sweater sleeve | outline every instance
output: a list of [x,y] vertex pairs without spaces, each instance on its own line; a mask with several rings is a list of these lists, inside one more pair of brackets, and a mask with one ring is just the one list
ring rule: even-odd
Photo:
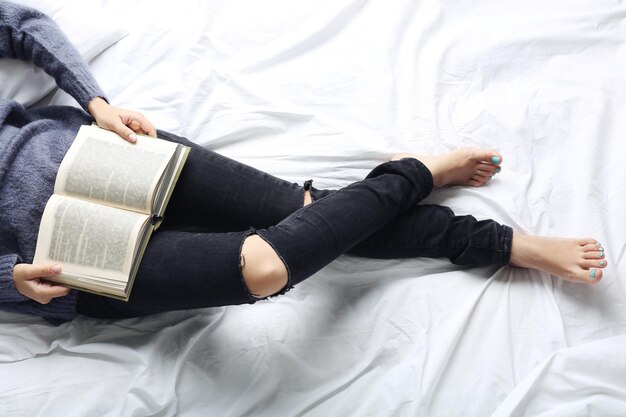
[[41,68],[55,79],[58,86],[70,95],[86,110],[90,100],[96,96],[104,97],[103,92],[88,69],[87,65],[78,52],[56,24],[44,14],[36,10],[0,0],[0,59],[5,57],[29,61]]
[[4,304],[18,302],[28,300],[28,298],[20,294],[15,287],[13,280],[13,268],[19,259],[17,255],[4,255],[0,257],[0,304]]

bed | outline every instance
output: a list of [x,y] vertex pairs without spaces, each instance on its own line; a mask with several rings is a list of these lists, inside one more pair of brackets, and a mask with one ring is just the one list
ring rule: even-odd
[[[83,318],[55,327],[39,319],[0,312],[0,415],[5,416],[517,416],[626,416],[626,198],[623,180],[626,176],[626,3],[613,0],[457,0],[321,0],[308,2],[233,0],[55,2],[56,12],[78,14],[65,25],[87,24],[91,39],[116,34],[89,58],[90,67],[114,105],[140,110],[158,126],[231,157],[296,183],[312,178],[316,187],[338,188],[360,179],[373,167],[403,149],[432,154],[468,145],[495,148],[504,153],[503,172],[481,189],[452,187],[430,196],[427,202],[449,205],[457,213],[498,220],[524,233],[598,238],[605,246],[609,265],[601,282],[593,287],[570,283],[540,272],[510,268],[460,268],[440,259],[376,260],[342,257],[286,295],[251,305],[178,312],[113,322]],[[36,104],[77,104],[62,92],[53,89]]]

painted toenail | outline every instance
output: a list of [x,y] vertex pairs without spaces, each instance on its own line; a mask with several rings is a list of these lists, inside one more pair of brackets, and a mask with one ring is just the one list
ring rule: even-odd
[[590,277],[591,279],[595,279],[596,277],[596,269],[591,269],[590,273]]
[[497,173],[501,172],[501,167],[497,166],[499,167],[496,167],[495,172]]
[[599,258],[601,258],[605,255],[601,252],[599,252],[598,255]]
[[605,261],[603,260],[599,262],[600,266],[603,267],[605,266]]
[[500,158],[497,156],[492,156],[491,161],[495,164],[499,164],[500,162]]
[[603,247],[599,247],[598,250],[598,251],[603,252],[604,250],[604,248]]

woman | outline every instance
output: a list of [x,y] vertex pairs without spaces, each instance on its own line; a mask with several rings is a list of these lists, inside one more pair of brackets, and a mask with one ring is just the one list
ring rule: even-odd
[[87,293],[80,293],[46,282],[45,278],[61,272],[61,265],[32,265],[39,223],[46,201],[51,196],[58,167],[80,126],[94,121],[133,143],[136,132],[156,136],[155,127],[140,114],[110,106],[80,57],[53,22],[37,11],[0,1],[0,56],[28,60],[43,68],[87,111],[68,107],[26,109],[14,101],[0,100],[0,309],[42,316],[50,321],[69,320],[79,314],[111,318],[131,317],[173,310],[248,303],[288,290],[344,253],[377,258],[446,257],[458,265],[509,265],[539,269],[572,281],[593,284],[599,281],[606,263],[602,246],[593,239],[566,239],[525,236],[491,220],[477,221],[471,216],[456,216],[447,207],[417,204],[435,188],[451,185],[482,186],[501,169],[502,156],[494,150],[462,149],[441,156],[398,155],[373,170],[364,180],[337,191],[317,190],[308,180],[303,187],[270,176],[167,133],[158,131],[159,137],[191,146],[192,150],[169,205],[163,225],[150,240],[136,278],[130,302],[123,302]]

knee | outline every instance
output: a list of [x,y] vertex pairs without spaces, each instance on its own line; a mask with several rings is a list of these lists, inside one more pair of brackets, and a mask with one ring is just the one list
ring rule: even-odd
[[271,246],[258,235],[251,235],[245,239],[242,248],[242,257],[241,262],[243,279],[250,293],[257,298],[264,298],[280,292],[287,284],[288,278],[288,272],[283,262]]
[[312,203],[312,198],[310,190],[305,190],[304,193],[304,201],[303,206],[306,206]]

